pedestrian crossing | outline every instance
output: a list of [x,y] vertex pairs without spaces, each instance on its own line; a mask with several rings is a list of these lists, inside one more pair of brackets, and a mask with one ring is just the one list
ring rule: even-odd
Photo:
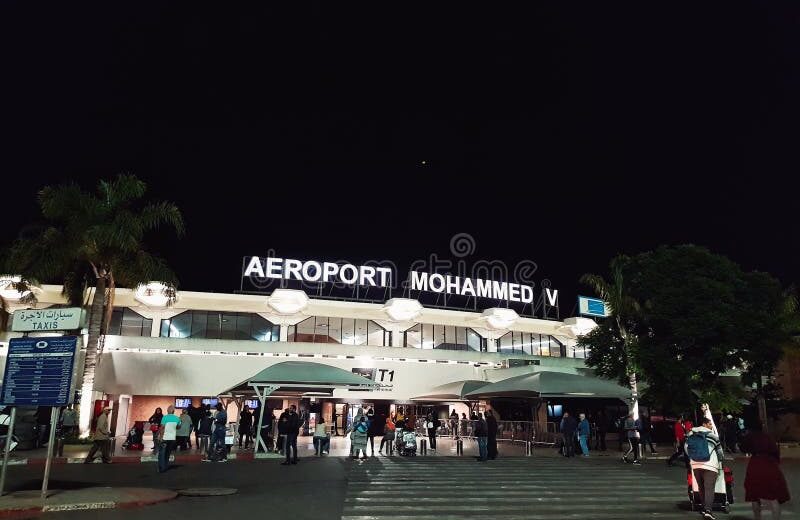
[[[649,518],[670,520],[693,518],[687,507],[686,489],[675,481],[645,473],[642,467],[612,463],[608,461],[553,458],[527,458],[505,459],[480,463],[471,458],[396,458],[357,462],[351,467],[342,520],[450,520],[500,518],[504,520],[597,519],[620,520]],[[734,504],[734,514],[750,511],[749,504]],[[737,519],[720,512],[716,518]]]

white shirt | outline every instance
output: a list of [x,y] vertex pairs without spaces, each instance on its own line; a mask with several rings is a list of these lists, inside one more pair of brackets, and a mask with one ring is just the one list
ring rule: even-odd
[[168,414],[163,416],[161,425],[162,424],[164,428],[162,440],[168,441],[172,441],[176,440],[177,433],[177,429],[181,422],[179,417],[173,414]]

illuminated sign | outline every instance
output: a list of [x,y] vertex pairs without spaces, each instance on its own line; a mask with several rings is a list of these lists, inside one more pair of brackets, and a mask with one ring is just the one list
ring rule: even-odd
[[34,310],[28,309],[15,311],[13,315],[12,330],[18,332],[54,331],[61,330],[72,330],[82,328],[84,314],[80,308],[56,308],[54,309],[44,309]]
[[[243,263],[243,277],[263,281],[274,280],[292,280],[311,283],[341,283],[351,286],[389,288],[393,286],[394,274],[392,268],[378,265],[358,265],[310,260],[306,261],[285,258],[252,256],[246,257]],[[421,291],[477,298],[483,298],[530,304],[534,303],[534,290],[532,286],[511,282],[504,282],[415,271],[410,271],[408,281],[408,288],[412,291]],[[549,306],[554,307],[558,302],[558,291],[545,286],[543,296]]]

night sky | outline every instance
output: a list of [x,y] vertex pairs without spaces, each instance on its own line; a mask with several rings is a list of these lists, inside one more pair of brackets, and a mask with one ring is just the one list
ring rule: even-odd
[[770,271],[786,283],[800,281],[800,247],[797,236],[800,9],[790,3],[727,3],[723,8],[697,4],[545,3],[524,11],[519,3],[396,3],[382,10],[373,2],[307,3],[265,2],[243,5],[154,2],[150,3],[46,4],[7,0],[0,5],[0,114],[3,221],[0,246],[12,241],[21,226],[36,219],[35,192],[46,184],[74,179],[90,188],[98,179],[129,171],[148,181],[153,197],[175,201],[183,210],[189,231],[183,241],[155,240],[150,244],[172,263],[185,290],[238,290],[242,256],[269,252],[301,259],[393,260],[404,274],[410,261],[435,253],[449,257],[449,239],[458,232],[470,233],[478,244],[469,259],[533,260],[537,265],[536,281],[546,278],[562,290],[561,317],[571,314],[580,273],[604,271],[614,253],[635,253],[663,243],[697,243],[727,255],[747,268]]

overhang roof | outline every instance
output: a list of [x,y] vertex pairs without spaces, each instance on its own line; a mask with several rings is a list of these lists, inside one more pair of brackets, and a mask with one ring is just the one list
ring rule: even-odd
[[599,378],[552,371],[541,371],[509,378],[490,384],[467,393],[464,397],[470,399],[500,397],[533,398],[548,397],[577,398],[581,397],[626,399],[631,397],[630,390],[613,382]]

